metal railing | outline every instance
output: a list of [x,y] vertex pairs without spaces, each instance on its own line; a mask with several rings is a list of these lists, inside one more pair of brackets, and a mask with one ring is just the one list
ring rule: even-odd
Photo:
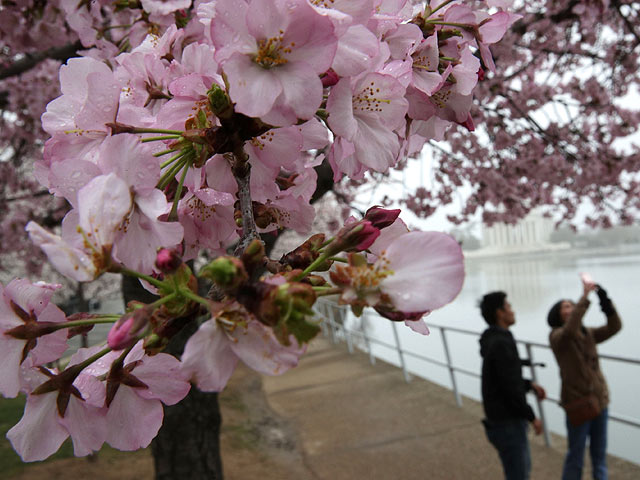
[[[372,364],[375,364],[376,358],[373,353],[372,344],[379,345],[396,351],[405,381],[410,383],[411,377],[407,367],[406,360],[407,356],[431,363],[448,369],[453,393],[458,406],[462,408],[462,400],[456,379],[456,372],[480,379],[482,375],[478,372],[470,370],[454,365],[447,340],[446,331],[479,337],[479,332],[429,323],[429,329],[439,329],[442,338],[445,361],[430,357],[402,348],[398,331],[398,322],[390,322],[393,330],[394,344],[389,343],[367,335],[366,327],[359,330],[346,329],[345,321],[348,317],[349,307],[326,301],[318,301],[314,307],[317,314],[323,319],[322,328],[324,335],[330,337],[334,344],[344,337],[349,353],[354,353],[354,338],[361,340]],[[535,342],[516,340],[518,344],[524,345],[527,353],[528,365],[531,371],[531,380],[537,384],[537,377],[536,367],[545,366],[541,363],[536,363],[533,354],[533,347],[544,349],[551,351],[549,345]],[[551,440],[542,401],[536,398],[539,416],[543,426],[544,441],[547,446],[551,446]],[[609,419],[640,429],[640,421],[626,416],[609,412]],[[633,359],[611,355],[600,354],[598,358],[613,361],[640,365],[640,361]],[[545,400],[559,404],[559,399],[548,395]],[[365,311],[362,316],[366,320],[372,312]]]

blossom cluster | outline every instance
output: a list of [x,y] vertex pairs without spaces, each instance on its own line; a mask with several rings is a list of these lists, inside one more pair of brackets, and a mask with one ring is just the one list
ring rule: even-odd
[[[67,318],[50,301],[55,286],[15,280],[0,291],[0,340],[4,359],[0,390],[3,395],[28,394],[24,418],[7,435],[25,462],[49,457],[69,435],[76,455],[87,455],[105,443],[126,451],[147,446],[162,423],[162,405],[180,402],[193,383],[205,392],[222,390],[239,360],[265,374],[279,374],[294,366],[319,329],[311,309],[318,296],[335,295],[358,315],[368,305],[392,321],[402,321],[418,332],[429,333],[422,316],[450,302],[461,289],[464,273],[460,246],[450,236],[434,232],[409,232],[396,211],[373,207],[359,220],[350,218],[332,239],[318,233],[277,261],[267,258],[259,234],[288,228],[308,234],[314,214],[310,201],[316,187],[316,168],[326,157],[337,180],[344,176],[360,180],[367,171],[383,172],[455,123],[474,129],[468,110],[483,68],[494,69],[490,48],[518,17],[508,12],[505,0],[466,2],[450,0],[416,4],[404,1],[370,0],[322,2],[302,0],[254,0],[103,2],[62,2],[68,23],[90,47],[84,57],[72,58],[59,71],[61,95],[47,105],[41,124],[50,136],[34,174],[43,186],[72,205],[58,235],[31,221],[25,229],[59,272],[77,282],[93,281],[106,271],[133,276],[159,297],[154,303],[131,302],[123,316],[81,314]],[[105,345],[82,349],[64,361],[65,339],[97,323],[114,323]],[[161,352],[173,335],[189,322],[200,322],[180,360]],[[129,28],[105,35],[103,16],[108,9]],[[196,275],[186,263],[204,252],[212,259]],[[211,281],[210,295],[199,295],[197,277]],[[155,29],[149,34],[136,19],[142,10]]]

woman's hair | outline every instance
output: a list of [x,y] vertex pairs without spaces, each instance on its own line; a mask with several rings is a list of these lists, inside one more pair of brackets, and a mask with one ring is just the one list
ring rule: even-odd
[[563,324],[562,319],[560,313],[562,303],[567,301],[563,299],[555,303],[549,311],[547,317],[547,321],[550,327],[554,328],[561,327]]

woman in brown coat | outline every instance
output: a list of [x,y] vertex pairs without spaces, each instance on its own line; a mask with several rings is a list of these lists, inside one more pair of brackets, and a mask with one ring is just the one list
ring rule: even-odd
[[[564,463],[562,480],[581,480],[586,438],[590,437],[590,451],[594,480],[607,480],[606,452],[609,394],[607,384],[600,368],[596,345],[608,339],[621,329],[621,321],[605,290],[592,282],[583,280],[584,292],[577,304],[569,300],[561,300],[552,307],[548,315],[548,322],[552,329],[549,340],[560,369],[562,383],[561,392],[561,404],[564,408],[573,401],[594,394],[600,411],[599,416],[578,425],[571,424],[567,416],[568,451]],[[581,322],[591,302],[587,298],[591,291],[596,291],[600,301],[600,306],[608,322],[599,328],[585,328]]]

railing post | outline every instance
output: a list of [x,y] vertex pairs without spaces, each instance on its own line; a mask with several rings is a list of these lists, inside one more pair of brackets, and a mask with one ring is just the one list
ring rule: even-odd
[[441,333],[447,365],[450,375],[453,390],[456,402],[459,407],[462,407],[462,401],[457,385],[455,375],[455,371],[453,367],[446,337],[445,329],[442,327],[440,327]]
[[394,336],[399,357],[404,378],[407,383],[409,383],[411,379],[406,368],[405,360],[404,358],[404,354],[402,350],[397,329],[397,322],[391,322],[393,330]]
[[343,329],[347,345],[348,351],[351,354],[353,354],[353,341],[351,333],[351,330],[347,328],[347,320],[348,316],[346,312],[344,310],[342,315],[343,321],[342,320]]
[[337,344],[336,325],[334,317],[334,307],[331,303],[326,310],[330,313],[328,313],[328,316],[330,327],[332,342],[333,344]]
[[[551,440],[543,408],[543,404],[541,400],[536,396],[536,400],[538,407],[540,418],[543,428],[543,433],[546,446],[549,447],[551,446]],[[534,361],[531,344],[525,343],[527,354],[530,364],[532,382],[537,383],[537,377],[535,369]]]
[[315,306],[316,315],[320,316],[322,321],[320,323],[321,330],[324,337],[329,337],[328,315],[326,314],[327,310],[327,306],[325,302],[316,302]]
[[369,320],[368,312],[364,312],[362,318],[362,327],[363,335],[365,343],[369,356],[369,360],[371,365],[375,365],[375,357],[372,351],[371,343],[367,334],[367,328]]

